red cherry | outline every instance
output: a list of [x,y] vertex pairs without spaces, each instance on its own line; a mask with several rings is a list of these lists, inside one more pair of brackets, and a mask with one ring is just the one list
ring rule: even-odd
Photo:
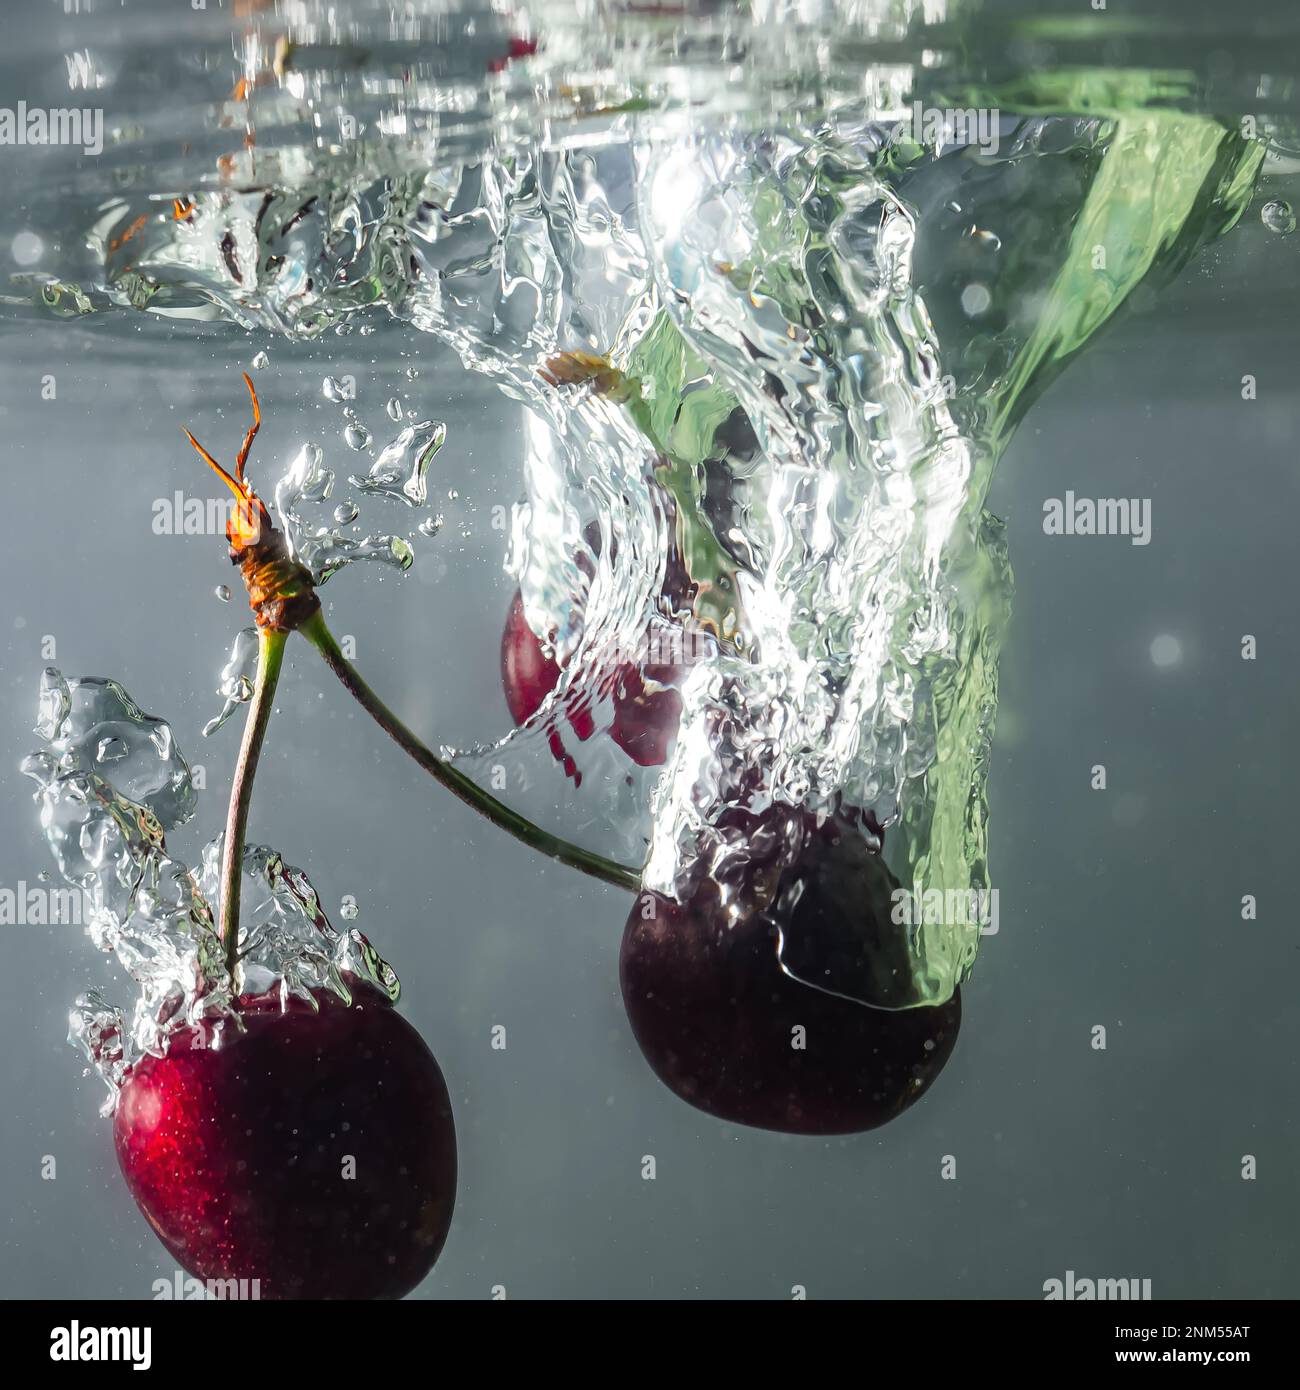
[[560,669],[529,625],[525,615],[521,593],[517,591],[510,606],[503,635],[501,654],[502,676],[507,703],[512,717],[517,725],[523,725],[538,709],[559,681]]
[[[619,671],[613,693],[614,715],[610,731],[611,737],[632,761],[643,767],[658,766],[665,762],[678,730],[682,709],[681,696],[677,690],[666,684],[655,690],[648,690],[641,675],[634,666],[624,666]],[[668,682],[678,674],[673,668],[648,667],[645,675],[653,681]]]
[[[809,819],[801,848],[791,865],[751,860],[742,871],[741,895],[753,891],[766,872],[776,879],[764,901],[733,922],[725,906],[736,894],[703,877],[683,904],[657,894],[639,896],[627,921],[619,963],[623,999],[637,1043],[657,1076],[680,1098],[721,1119],[789,1133],[830,1134],[867,1130],[891,1121],[927,1091],[951,1055],[960,1024],[960,995],[941,1005],[898,1010],[877,1009],[805,984],[783,970],[778,949],[798,942],[801,964],[818,956],[828,969],[854,969],[888,987],[899,972],[901,941],[889,918],[889,873],[866,835],[835,817],[819,829]],[[757,838],[758,825],[744,827]]]
[[488,72],[495,74],[503,72],[510,62],[535,55],[538,50],[538,40],[529,38],[510,37],[507,52],[503,55],[490,61],[488,65]]
[[[642,766],[660,766],[666,759],[680,722],[681,695],[667,683],[678,675],[674,667],[647,667],[644,678],[636,666],[628,662],[617,669],[611,694],[614,711],[609,734],[632,760]],[[508,708],[516,724],[524,724],[539,708],[558,682],[561,669],[526,622],[521,593],[516,592],[509,610],[503,636],[501,654],[502,676]],[[578,698],[565,712],[566,720],[579,742],[589,740],[596,728],[590,705],[585,698]],[[550,749],[577,784],[581,778],[556,729],[550,729]],[[647,689],[645,678],[659,685],[657,689]]]
[[455,1132],[448,1092],[438,1064],[419,1035],[376,990],[360,985],[351,1006],[325,990],[316,992],[319,1011],[296,999],[284,1013],[273,1000],[241,1002],[243,1034],[226,1027],[216,1048],[211,1029],[184,1029],[173,1037],[166,1057],[147,1057],[133,1068],[119,1096],[114,1123],[117,1156],[128,1186],[149,1223],[177,1262],[197,1278],[259,1280],[262,1299],[398,1299],[419,1284],[437,1259],[450,1225],[456,1186]]

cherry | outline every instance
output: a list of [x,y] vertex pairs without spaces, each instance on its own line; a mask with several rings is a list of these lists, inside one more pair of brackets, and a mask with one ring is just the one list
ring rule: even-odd
[[[668,683],[679,674],[672,666],[647,666],[643,674],[633,663],[618,666],[610,693],[614,709],[609,735],[636,764],[647,767],[664,764],[676,734],[681,712],[681,696]],[[502,676],[508,708],[517,725],[533,716],[559,681],[560,668],[527,623],[521,594],[516,592],[508,613],[501,649]],[[580,696],[565,710],[565,718],[579,742],[591,738],[596,726],[589,703]],[[548,733],[552,752],[575,782],[581,782],[573,760],[566,752],[558,730],[552,727]],[[646,678],[660,686],[654,690],[647,688]]]
[[282,1013],[276,999],[240,1000],[243,1033],[224,1027],[218,1048],[210,1026],[180,1030],[163,1057],[147,1057],[130,1072],[119,1097],[114,1122],[117,1156],[129,1188],[153,1229],[180,1265],[200,1279],[258,1279],[260,1297],[283,1299],[398,1299],[419,1284],[437,1259],[450,1225],[456,1186],[455,1132],[448,1092],[438,1064],[419,1035],[374,988],[357,983],[351,1006],[327,990],[314,992],[319,1011],[297,999]]
[[[895,1010],[876,1008],[801,982],[812,976],[869,983],[872,998],[895,999],[905,977],[905,943],[890,916],[891,877],[881,858],[873,822],[863,829],[838,814],[820,825],[808,812],[792,813],[785,822],[776,810],[760,816],[734,811],[722,829],[730,850],[715,861],[731,881],[698,872],[681,902],[658,894],[641,894],[630,913],[622,942],[620,972],[623,999],[636,1040],[654,1072],[680,1098],[721,1119],[792,1133],[831,1134],[868,1130],[894,1119],[924,1094],[943,1068],[956,1042],[961,1012],[959,993],[943,1005]],[[783,968],[781,956],[799,959],[798,979]],[[728,905],[742,903],[738,919]]]

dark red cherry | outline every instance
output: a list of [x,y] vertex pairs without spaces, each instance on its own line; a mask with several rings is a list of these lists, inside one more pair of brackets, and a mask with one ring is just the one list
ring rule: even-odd
[[[678,674],[674,668],[662,666],[647,667],[644,677],[635,665],[626,662],[617,669],[610,694],[613,710],[610,735],[626,755],[641,766],[662,765],[675,738],[681,714],[681,695],[669,684]],[[521,595],[517,591],[509,610],[502,641],[501,658],[503,684],[510,713],[516,724],[522,724],[534,714],[559,681],[560,668],[527,623]],[[579,742],[588,740],[596,730],[590,702],[579,696],[565,712],[565,720]],[[548,731],[552,752],[576,782],[581,779],[557,729]]]
[[128,1186],[150,1225],[179,1264],[199,1279],[258,1281],[259,1297],[279,1299],[396,1299],[411,1291],[431,1269],[446,1239],[454,1203],[457,1169],[455,1132],[448,1092],[438,1064],[418,1034],[374,988],[358,985],[351,1006],[330,992],[317,992],[318,1012],[298,1000],[285,1012],[268,1000],[240,1004],[245,1032],[224,1028],[217,1048],[210,1029],[185,1029],[174,1036],[165,1057],[147,1057],[133,1068],[119,1096],[114,1123],[117,1156]]
[[613,692],[614,715],[610,730],[611,737],[634,762],[643,767],[658,766],[665,763],[679,727],[682,709],[681,696],[676,689],[666,683],[678,674],[673,668],[646,667],[646,678],[658,684],[658,688],[648,688],[640,672],[633,665],[620,668]]
[[[870,1130],[895,1118],[924,1094],[944,1067],[956,1041],[962,1011],[958,993],[943,1005],[894,1010],[866,1006],[855,998],[899,999],[907,976],[904,942],[889,913],[892,878],[882,862],[877,836],[836,816],[820,827],[799,812],[773,835],[770,818],[733,817],[736,856],[726,856],[733,879],[726,887],[702,875],[683,903],[654,893],[639,896],[627,921],[620,958],[621,989],[631,1028],[650,1066],[675,1095],[724,1120],[791,1133],[830,1134]],[[835,983],[838,994],[802,982],[811,977]],[[748,905],[734,922],[726,906],[738,900]],[[746,858],[746,847],[766,839],[770,847]],[[801,842],[791,861],[789,857],[787,831]],[[843,997],[850,983],[857,997]]]

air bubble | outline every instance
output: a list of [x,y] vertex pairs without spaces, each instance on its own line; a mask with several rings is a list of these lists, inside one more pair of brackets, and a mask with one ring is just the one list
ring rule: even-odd
[[991,305],[992,297],[987,287],[979,283],[971,283],[964,288],[961,295],[961,303],[963,311],[971,318],[982,316]]
[[1154,666],[1161,669],[1166,669],[1179,665],[1183,657],[1182,645],[1178,638],[1170,634],[1160,634],[1152,640],[1150,647],[1150,657]]
[[1268,230],[1279,235],[1288,235],[1295,230],[1297,223],[1296,216],[1291,204],[1284,200],[1270,200],[1261,208],[1261,221]]
[[213,735],[227,722],[237,709],[251,699],[258,662],[258,642],[256,628],[248,627],[237,634],[225,666],[222,670],[218,692],[223,698],[223,707],[216,717],[207,723],[202,730],[204,738]]
[[15,261],[22,266],[32,266],[40,260],[44,252],[44,243],[38,235],[27,229],[16,234],[11,243],[11,253]]
[[403,428],[397,437],[384,447],[365,478],[350,478],[351,483],[364,492],[389,498],[413,507],[423,506],[427,500],[427,471],[446,440],[445,424],[426,420]]

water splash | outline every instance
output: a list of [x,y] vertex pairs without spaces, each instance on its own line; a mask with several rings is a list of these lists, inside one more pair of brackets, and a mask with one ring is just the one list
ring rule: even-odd
[[418,424],[406,426],[381,452],[365,478],[351,477],[350,482],[360,491],[402,502],[411,507],[424,507],[428,500],[427,475],[429,467],[446,440],[446,424],[425,421]]
[[218,731],[241,706],[247,704],[252,698],[259,656],[257,630],[252,626],[241,630],[235,638],[228,661],[222,670],[218,691],[224,702],[221,711],[203,727],[203,737],[209,737]]
[[[237,1028],[229,977],[212,907],[218,898],[221,836],[205,845],[198,874],[170,853],[165,838],[192,818],[198,804],[189,769],[166,721],[144,714],[118,682],[95,678],[66,679],[51,667],[41,681],[38,728],[45,745],[26,759],[21,770],[35,781],[42,830],[63,881],[83,891],[89,904],[88,935],[99,950],[112,953],[138,989],[130,1011],[114,1006],[96,989],[79,999],[70,1017],[69,1036],[109,1086],[109,1109],[124,1078],[140,1056],[163,1053],[173,1032],[203,1020]],[[240,960],[243,994],[309,998],[312,989],[327,989],[350,1000],[350,979],[369,981],[396,999],[399,987],[393,972],[358,931],[335,932],[306,876],[268,846],[250,846],[245,850],[241,904]]]
[[[358,537],[343,534],[357,522],[360,512],[351,499],[326,511],[332,499],[337,475],[325,465],[322,448],[310,442],[301,449],[274,488],[276,513],[294,556],[307,568],[316,584],[323,584],[341,569],[357,561],[372,561],[404,573],[414,563],[415,553],[408,539],[394,534],[379,533]],[[429,425],[405,429],[381,451],[367,478],[349,480],[363,495],[398,496],[411,507],[423,507],[428,503],[423,474],[445,439],[445,427]],[[418,429],[429,431],[422,443],[416,439]]]
[[[1058,61],[1008,73],[1002,31],[960,28],[965,4],[835,1],[825,6],[700,6],[684,46],[670,27],[616,5],[549,6],[535,55],[510,46],[507,19],[458,6],[433,17],[464,41],[429,43],[432,8],[409,6],[410,30],[342,21],[315,3],[250,49],[241,85],[257,99],[223,104],[219,170],[130,171],[95,193],[90,265],[24,279],[46,311],[73,316],[115,307],[229,322],[301,339],[368,327],[377,314],[441,339],[528,410],[527,451],[509,561],[530,626],[549,641],[561,669],[554,692],[511,744],[545,761],[548,730],[577,707],[595,730],[611,730],[627,656],[654,626],[708,639],[681,676],[682,730],[664,773],[632,767],[607,738],[579,738],[604,832],[665,891],[734,850],[719,829],[728,808],[851,806],[883,828],[888,865],[900,882],[948,891],[988,886],[986,768],[1011,578],[1000,523],[983,508],[995,461],[1028,404],[1141,285],[1170,275],[1248,206],[1268,148],[1295,118],[1274,110],[1253,142],[1217,117],[1208,73],[1066,61],[1088,42],[1073,31],[1032,35]],[[276,506],[295,552],[320,582],[357,557],[409,567],[413,551],[400,536],[351,536],[322,516],[335,480],[312,445],[276,490]],[[910,941],[914,1002],[946,999],[971,967],[978,936],[969,925],[919,925]],[[418,506],[426,500],[424,425],[405,428],[353,487]],[[978,109],[988,138],[924,129],[925,104]],[[501,743],[461,754],[462,766],[485,778]],[[352,383],[330,377],[325,398],[351,403]],[[177,186],[191,189],[183,220],[168,212]],[[868,999],[864,983],[841,978],[832,987]],[[365,429],[349,403],[344,431]]]

